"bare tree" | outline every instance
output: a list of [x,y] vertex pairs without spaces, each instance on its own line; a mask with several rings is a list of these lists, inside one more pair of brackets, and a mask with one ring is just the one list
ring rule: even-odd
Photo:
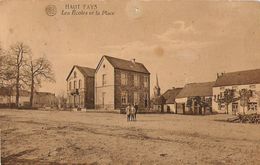
[[235,94],[235,90],[233,89],[224,89],[226,90],[222,93],[224,94],[219,95],[216,97],[215,97],[214,101],[221,105],[223,103],[225,104],[226,110],[227,115],[229,110],[228,109],[228,108],[230,104],[240,99],[236,97]]
[[15,78],[15,82],[16,100],[16,106],[18,109],[19,105],[20,89],[22,85],[23,78],[24,78],[22,74],[25,64],[26,59],[30,53],[31,52],[29,47],[23,43],[22,42],[18,42],[10,47],[9,56],[10,54],[10,63],[9,63],[13,69],[13,70],[11,69]]
[[240,100],[240,104],[243,108],[243,114],[245,114],[245,108],[248,104],[250,97],[252,97],[252,91],[247,89],[241,89],[240,91],[239,89]]
[[55,82],[55,77],[53,71],[52,66],[49,60],[45,57],[39,57],[41,58],[33,59],[31,58],[26,64],[27,67],[26,72],[26,76],[29,82],[30,88],[30,104],[31,108],[33,105],[33,101],[34,97],[35,87],[38,86],[40,87],[41,85],[42,80],[45,81]]

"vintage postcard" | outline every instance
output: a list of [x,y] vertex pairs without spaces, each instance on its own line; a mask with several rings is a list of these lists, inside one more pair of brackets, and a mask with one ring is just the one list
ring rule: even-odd
[[0,164],[94,164],[146,165],[155,164],[161,165],[184,164],[240,164],[255,165],[260,164],[260,14],[260,0],[86,0],[0,0],[0,125],[1,155]]

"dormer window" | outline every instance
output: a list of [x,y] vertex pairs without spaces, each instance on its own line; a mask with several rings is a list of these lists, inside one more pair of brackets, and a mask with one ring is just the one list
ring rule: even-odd
[[103,68],[105,68],[106,67],[104,63]]

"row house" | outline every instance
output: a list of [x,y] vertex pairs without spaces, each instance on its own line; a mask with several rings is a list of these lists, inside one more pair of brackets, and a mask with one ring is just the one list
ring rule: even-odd
[[150,73],[142,63],[137,62],[133,59],[134,60],[126,60],[104,55],[101,59],[96,69],[95,74],[95,109],[118,109],[125,108],[129,104],[138,104],[140,109],[148,109],[150,100]]
[[[226,108],[229,114],[246,113],[260,113],[260,109],[259,106],[260,102],[259,98],[260,94],[260,69],[256,69],[254,70],[250,70],[233,72],[218,74],[216,82],[213,88],[213,94],[215,99],[223,97],[225,90],[229,89],[230,90],[234,91],[234,101],[229,104],[227,109],[226,104],[224,103],[220,103],[216,101],[213,101],[213,110],[219,113],[226,113]],[[245,89],[252,92],[251,93],[251,94],[248,101],[245,107],[245,105],[241,104],[241,99],[239,99],[241,96],[240,91],[242,90]]]
[[88,109],[93,109],[94,107],[94,85],[95,69],[74,65],[66,79],[67,85],[67,105],[69,108]]

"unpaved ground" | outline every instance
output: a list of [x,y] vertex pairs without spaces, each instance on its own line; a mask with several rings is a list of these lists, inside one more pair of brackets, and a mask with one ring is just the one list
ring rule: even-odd
[[108,113],[65,112],[51,111],[44,111],[0,110],[1,145],[1,158],[2,164],[90,164],[181,164],[260,164],[260,125],[227,123],[223,121],[230,116],[224,115],[200,116],[190,116],[163,114],[154,114],[138,115],[138,121],[134,122],[127,122],[124,115]]

